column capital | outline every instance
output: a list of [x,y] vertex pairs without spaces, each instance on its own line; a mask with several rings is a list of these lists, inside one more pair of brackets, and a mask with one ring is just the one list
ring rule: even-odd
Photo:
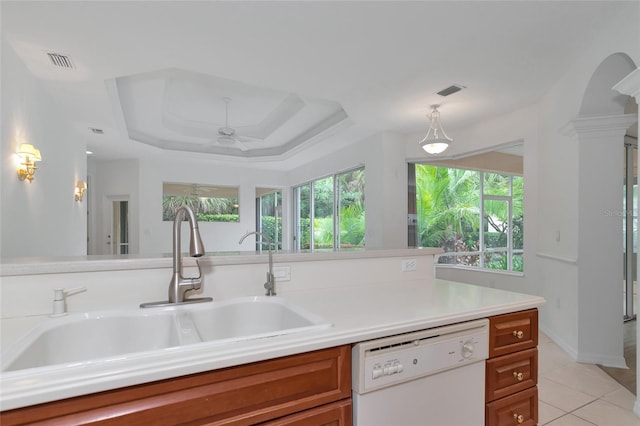
[[611,88],[623,94],[629,95],[635,97],[636,103],[640,103],[640,67],[634,70],[615,85]]
[[628,128],[638,120],[637,114],[622,114],[620,115],[586,117],[580,117],[572,120],[560,129],[561,133],[570,136],[588,137],[590,138],[595,137],[600,138],[613,136],[622,138]]

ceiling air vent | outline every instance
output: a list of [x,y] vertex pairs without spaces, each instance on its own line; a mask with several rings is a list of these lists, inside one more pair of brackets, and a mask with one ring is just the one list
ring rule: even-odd
[[465,88],[465,86],[459,85],[455,84],[457,85],[452,85],[436,93],[439,95],[445,97],[457,92]]
[[47,55],[51,63],[54,67],[68,69],[74,69],[73,63],[70,57],[66,55],[51,52],[47,52]]

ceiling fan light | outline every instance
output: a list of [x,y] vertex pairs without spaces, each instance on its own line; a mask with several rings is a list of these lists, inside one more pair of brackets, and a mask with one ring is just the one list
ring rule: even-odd
[[444,131],[440,122],[439,113],[437,109],[440,105],[432,105],[432,111],[429,117],[430,119],[430,126],[426,135],[418,144],[428,153],[432,155],[440,154],[446,150],[453,141]]

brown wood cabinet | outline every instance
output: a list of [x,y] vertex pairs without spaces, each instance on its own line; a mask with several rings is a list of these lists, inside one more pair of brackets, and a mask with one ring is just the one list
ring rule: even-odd
[[264,426],[307,426],[311,425],[318,426],[347,426],[352,424],[352,401],[348,399],[329,404],[324,405],[320,407],[302,412],[264,423]]
[[0,413],[0,423],[4,426],[26,424],[66,425],[70,424],[131,425],[151,424],[156,425],[250,425],[257,424],[280,425],[326,425],[351,426],[351,348],[347,345],[317,351],[134,386],[7,411]]
[[538,401],[537,388],[538,366],[538,313],[537,309],[530,310],[490,317],[489,348],[489,358],[486,362],[486,391],[485,395],[486,403],[485,422],[486,426],[511,426],[524,425],[529,426],[536,425],[538,421]]

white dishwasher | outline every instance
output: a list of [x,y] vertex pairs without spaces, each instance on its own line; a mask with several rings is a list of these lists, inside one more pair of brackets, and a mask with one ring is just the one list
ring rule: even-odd
[[487,318],[358,343],[352,349],[352,379],[354,426],[480,426],[484,424],[485,412],[485,360],[488,356],[489,328]]

